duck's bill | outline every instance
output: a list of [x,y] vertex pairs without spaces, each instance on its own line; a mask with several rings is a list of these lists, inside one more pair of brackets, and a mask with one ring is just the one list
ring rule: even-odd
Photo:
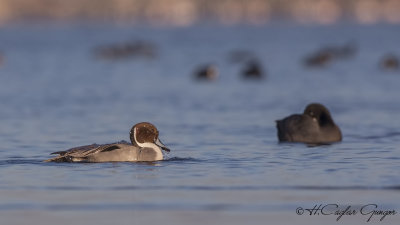
[[163,150],[167,152],[170,152],[170,149],[168,148],[157,138],[155,144],[161,148]]

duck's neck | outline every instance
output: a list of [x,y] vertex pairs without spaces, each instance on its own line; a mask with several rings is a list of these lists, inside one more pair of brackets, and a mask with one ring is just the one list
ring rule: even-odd
[[[157,145],[153,143],[149,142],[142,143],[138,142],[138,141],[136,137],[136,129],[134,129],[133,137],[134,141],[132,141],[132,144],[136,144],[141,148],[150,148],[154,150],[156,154],[155,160],[163,160],[163,158],[162,149]],[[132,137],[131,138],[132,140]]]
[[156,154],[155,160],[157,161],[159,160],[163,160],[163,158],[162,149],[160,147],[153,143],[147,142],[145,143],[138,143],[139,147],[144,148],[150,148],[154,150]]

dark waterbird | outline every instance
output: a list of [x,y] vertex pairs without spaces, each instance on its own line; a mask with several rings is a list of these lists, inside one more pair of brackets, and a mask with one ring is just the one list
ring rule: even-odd
[[278,137],[280,142],[299,142],[311,144],[327,144],[335,142],[338,142],[342,140],[342,136],[341,132],[339,128],[334,122],[329,111],[326,107],[321,104],[317,103],[312,103],[307,106],[302,114],[295,114],[287,117],[281,120],[277,120],[276,123]]
[[323,67],[328,65],[334,61],[336,60],[345,59],[349,58],[355,55],[357,49],[354,43],[352,42],[349,43],[342,46],[328,46],[321,49],[312,54],[311,54],[305,58],[304,63],[307,67]]
[[218,70],[216,66],[212,64],[205,64],[207,65],[203,65],[197,68],[194,73],[194,78],[198,80],[209,81],[213,81],[217,79],[218,77]]
[[381,68],[387,70],[398,70],[400,66],[400,61],[398,57],[393,54],[387,54],[387,55],[383,57],[380,63]]
[[155,45],[149,42],[145,41],[130,41],[124,43],[114,44],[102,46],[95,48],[94,53],[96,57],[104,59],[113,60],[117,60],[131,58],[141,58],[152,59],[156,57],[156,49]]
[[262,79],[266,76],[265,75],[264,69],[263,69],[261,64],[256,60],[252,60],[248,62],[247,62],[242,72],[242,78],[247,79]]
[[318,52],[313,54],[309,56],[305,59],[305,65],[309,67],[320,67],[328,65],[333,60],[333,56],[331,52],[327,51],[318,51]]

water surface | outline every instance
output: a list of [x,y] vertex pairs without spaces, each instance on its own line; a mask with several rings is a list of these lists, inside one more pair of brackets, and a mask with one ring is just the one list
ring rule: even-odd
[[[286,25],[271,25],[264,27],[215,27],[203,26],[177,29],[167,28],[123,27],[89,25],[85,26],[22,26],[4,27],[0,29],[0,47],[6,59],[0,70],[0,215],[4,224],[258,224],[322,224],[337,224],[336,216],[296,215],[297,207],[309,208],[322,204],[350,205],[358,210],[364,205],[374,203],[381,209],[400,210],[399,144],[400,140],[400,72],[381,71],[377,63],[386,52],[393,52],[400,55],[398,44],[400,33],[399,27],[383,25],[371,26],[343,25],[323,27],[306,27]],[[43,163],[52,152],[90,143],[106,143],[127,139],[131,125],[143,121],[150,121],[160,129],[160,139],[172,150],[165,161],[153,163],[113,163],[77,164]],[[301,144],[278,144],[274,121],[294,113],[300,113],[309,102],[321,102],[329,108],[344,137],[343,142],[332,145],[311,147]],[[99,45],[124,42],[128,40],[146,40],[156,44],[158,56],[154,59],[137,58],[117,61],[98,60],[93,54],[93,49]],[[302,65],[303,57],[325,45],[341,45],[351,41],[356,43],[359,52],[352,58],[335,62],[324,68],[309,69]],[[252,51],[259,58],[268,74],[267,79],[260,81],[245,81],[239,78],[242,65],[229,62],[229,53],[235,50]],[[203,63],[215,63],[221,74],[217,82],[194,82],[192,74],[195,68]],[[368,218],[359,214],[340,218],[344,223],[363,224]],[[400,218],[398,214],[386,217],[381,223],[378,217],[371,218],[374,223],[399,224]]]

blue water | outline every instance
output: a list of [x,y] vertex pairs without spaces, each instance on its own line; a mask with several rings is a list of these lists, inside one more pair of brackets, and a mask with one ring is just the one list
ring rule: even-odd
[[[157,28],[89,25],[35,26],[16,25],[0,28],[0,49],[5,59],[0,69],[0,217],[3,224],[271,224],[338,224],[336,216],[296,215],[297,207],[310,208],[320,204],[336,204],[358,208],[367,204],[377,204],[380,209],[400,210],[400,148],[400,71],[387,72],[379,69],[379,59],[389,51],[400,56],[400,30],[398,26],[380,25],[369,26],[339,25],[322,27],[285,25],[270,25],[262,27],[238,26],[234,27],[204,26],[185,28]],[[93,164],[43,163],[50,153],[80,145],[127,140],[132,124],[147,120],[158,127],[161,139],[171,150],[166,160],[154,163],[97,163]],[[321,102],[329,108],[344,137],[343,142],[332,145],[311,147],[301,144],[278,144],[274,121],[294,113],[301,113],[310,102]],[[115,61],[100,60],[92,54],[96,47],[130,40],[145,40],[155,44],[157,52],[156,59],[136,58]],[[303,57],[327,45],[342,45],[354,41],[358,49],[354,58],[339,60],[324,68],[306,69],[302,63]],[[268,74],[266,79],[261,81],[243,81],[239,75],[244,65],[229,62],[229,53],[236,50],[252,51],[259,58]],[[200,64],[213,63],[219,68],[220,76],[216,82],[195,82],[193,72]],[[368,217],[359,213],[353,216],[345,216],[339,221],[354,224],[365,224]],[[399,224],[400,213],[379,221],[379,217],[372,217],[373,223]]]

